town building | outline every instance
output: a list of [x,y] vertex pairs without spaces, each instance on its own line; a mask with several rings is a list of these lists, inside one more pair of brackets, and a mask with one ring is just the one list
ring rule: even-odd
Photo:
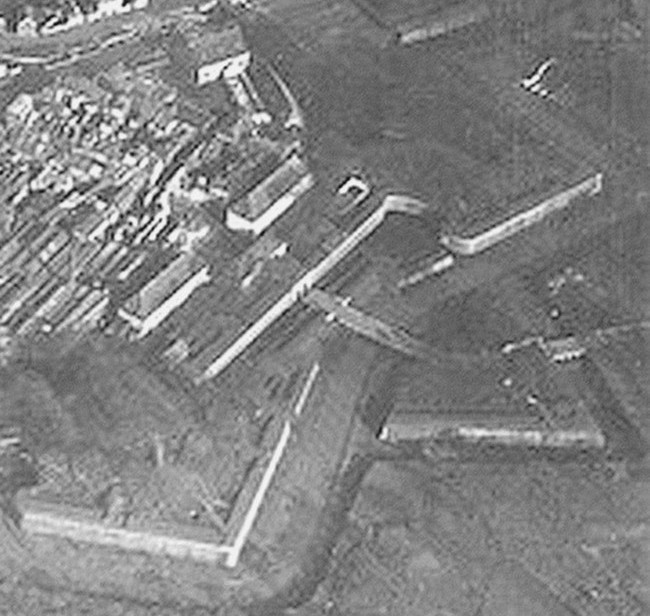
[[125,304],[126,309],[132,312],[143,320],[164,302],[163,301],[205,265],[192,254],[181,254],[170,263],[162,268],[148,283],[144,285],[132,299]]
[[[378,435],[381,440],[392,443],[425,443],[438,440],[462,443],[483,443],[502,446],[557,448],[585,447],[602,448],[605,444],[605,438],[573,384],[574,374],[568,374],[558,367],[544,367],[534,353],[519,357],[518,363],[469,356],[465,359],[448,360],[445,366],[433,366],[422,363],[405,372],[396,388],[392,407]],[[554,385],[544,393],[540,393],[551,379]],[[472,382],[471,390],[467,391],[467,382]],[[563,395],[554,397],[557,391],[563,391]]]
[[487,435],[493,432],[496,437],[498,430],[508,429],[513,432],[522,432],[533,429],[533,422],[528,418],[504,413],[498,409],[487,409],[465,410],[457,409],[445,412],[401,412],[392,414],[382,428],[379,434],[380,440],[392,443],[400,443],[412,441],[420,441],[456,439],[469,430],[482,431]]
[[272,224],[294,204],[298,198],[304,194],[313,186],[314,180],[306,165],[298,155],[294,154],[282,163],[278,168],[246,195],[227,209],[226,216],[226,225],[233,230],[250,232],[256,235],[260,234]]
[[34,100],[32,96],[23,92],[13,100],[8,106],[6,110],[6,116],[8,124],[12,124],[19,125],[23,124],[34,110]]
[[100,0],[97,6],[97,11],[89,16],[95,19],[100,19],[100,18],[116,14],[122,11],[123,5],[122,0]]
[[199,29],[188,33],[188,46],[194,57],[195,67],[195,82],[200,86],[217,80],[222,77],[228,78],[240,76],[249,66],[251,59],[251,54],[246,46],[242,31],[238,24],[231,24],[219,31]]
[[36,37],[38,33],[38,24],[35,18],[30,14],[28,14],[19,21],[16,28],[16,35],[24,37]]

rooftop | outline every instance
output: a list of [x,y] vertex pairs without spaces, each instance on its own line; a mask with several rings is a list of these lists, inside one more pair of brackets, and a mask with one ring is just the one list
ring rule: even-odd
[[562,444],[585,440],[602,447],[603,435],[591,415],[593,400],[584,396],[584,377],[576,366],[555,364],[539,349],[530,347],[522,350],[517,358],[501,355],[482,357],[478,354],[449,354],[448,360],[437,364],[418,363],[403,369],[395,389],[391,411],[385,423],[388,429],[411,435],[439,435],[462,428],[494,430],[537,430],[552,437],[550,442]]
[[212,63],[231,58],[247,51],[247,47],[243,35],[241,28],[238,24],[232,23],[218,31],[206,28],[196,28],[185,34],[187,40],[188,46],[195,56],[196,60],[201,64]]
[[307,166],[297,155],[293,155],[276,168],[272,173],[256,186],[243,198],[234,204],[230,209],[237,214],[251,221],[256,219],[266,212],[274,203],[278,199],[300,180],[308,171]]

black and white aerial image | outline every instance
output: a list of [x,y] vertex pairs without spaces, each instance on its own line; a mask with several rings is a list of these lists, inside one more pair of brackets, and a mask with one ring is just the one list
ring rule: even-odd
[[650,0],[0,0],[0,616],[650,616]]

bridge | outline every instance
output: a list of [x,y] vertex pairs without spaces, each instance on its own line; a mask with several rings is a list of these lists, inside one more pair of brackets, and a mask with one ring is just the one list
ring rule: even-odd
[[330,294],[318,289],[312,289],[304,298],[304,302],[310,306],[324,311],[338,322],[358,334],[411,357],[422,359],[429,359],[432,352],[426,344],[414,338],[402,329],[388,325],[379,319],[367,314],[356,308],[349,305],[345,299]]

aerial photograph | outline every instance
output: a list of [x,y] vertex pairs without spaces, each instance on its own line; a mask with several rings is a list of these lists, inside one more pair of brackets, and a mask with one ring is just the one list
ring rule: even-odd
[[0,0],[0,616],[650,616],[650,0]]

